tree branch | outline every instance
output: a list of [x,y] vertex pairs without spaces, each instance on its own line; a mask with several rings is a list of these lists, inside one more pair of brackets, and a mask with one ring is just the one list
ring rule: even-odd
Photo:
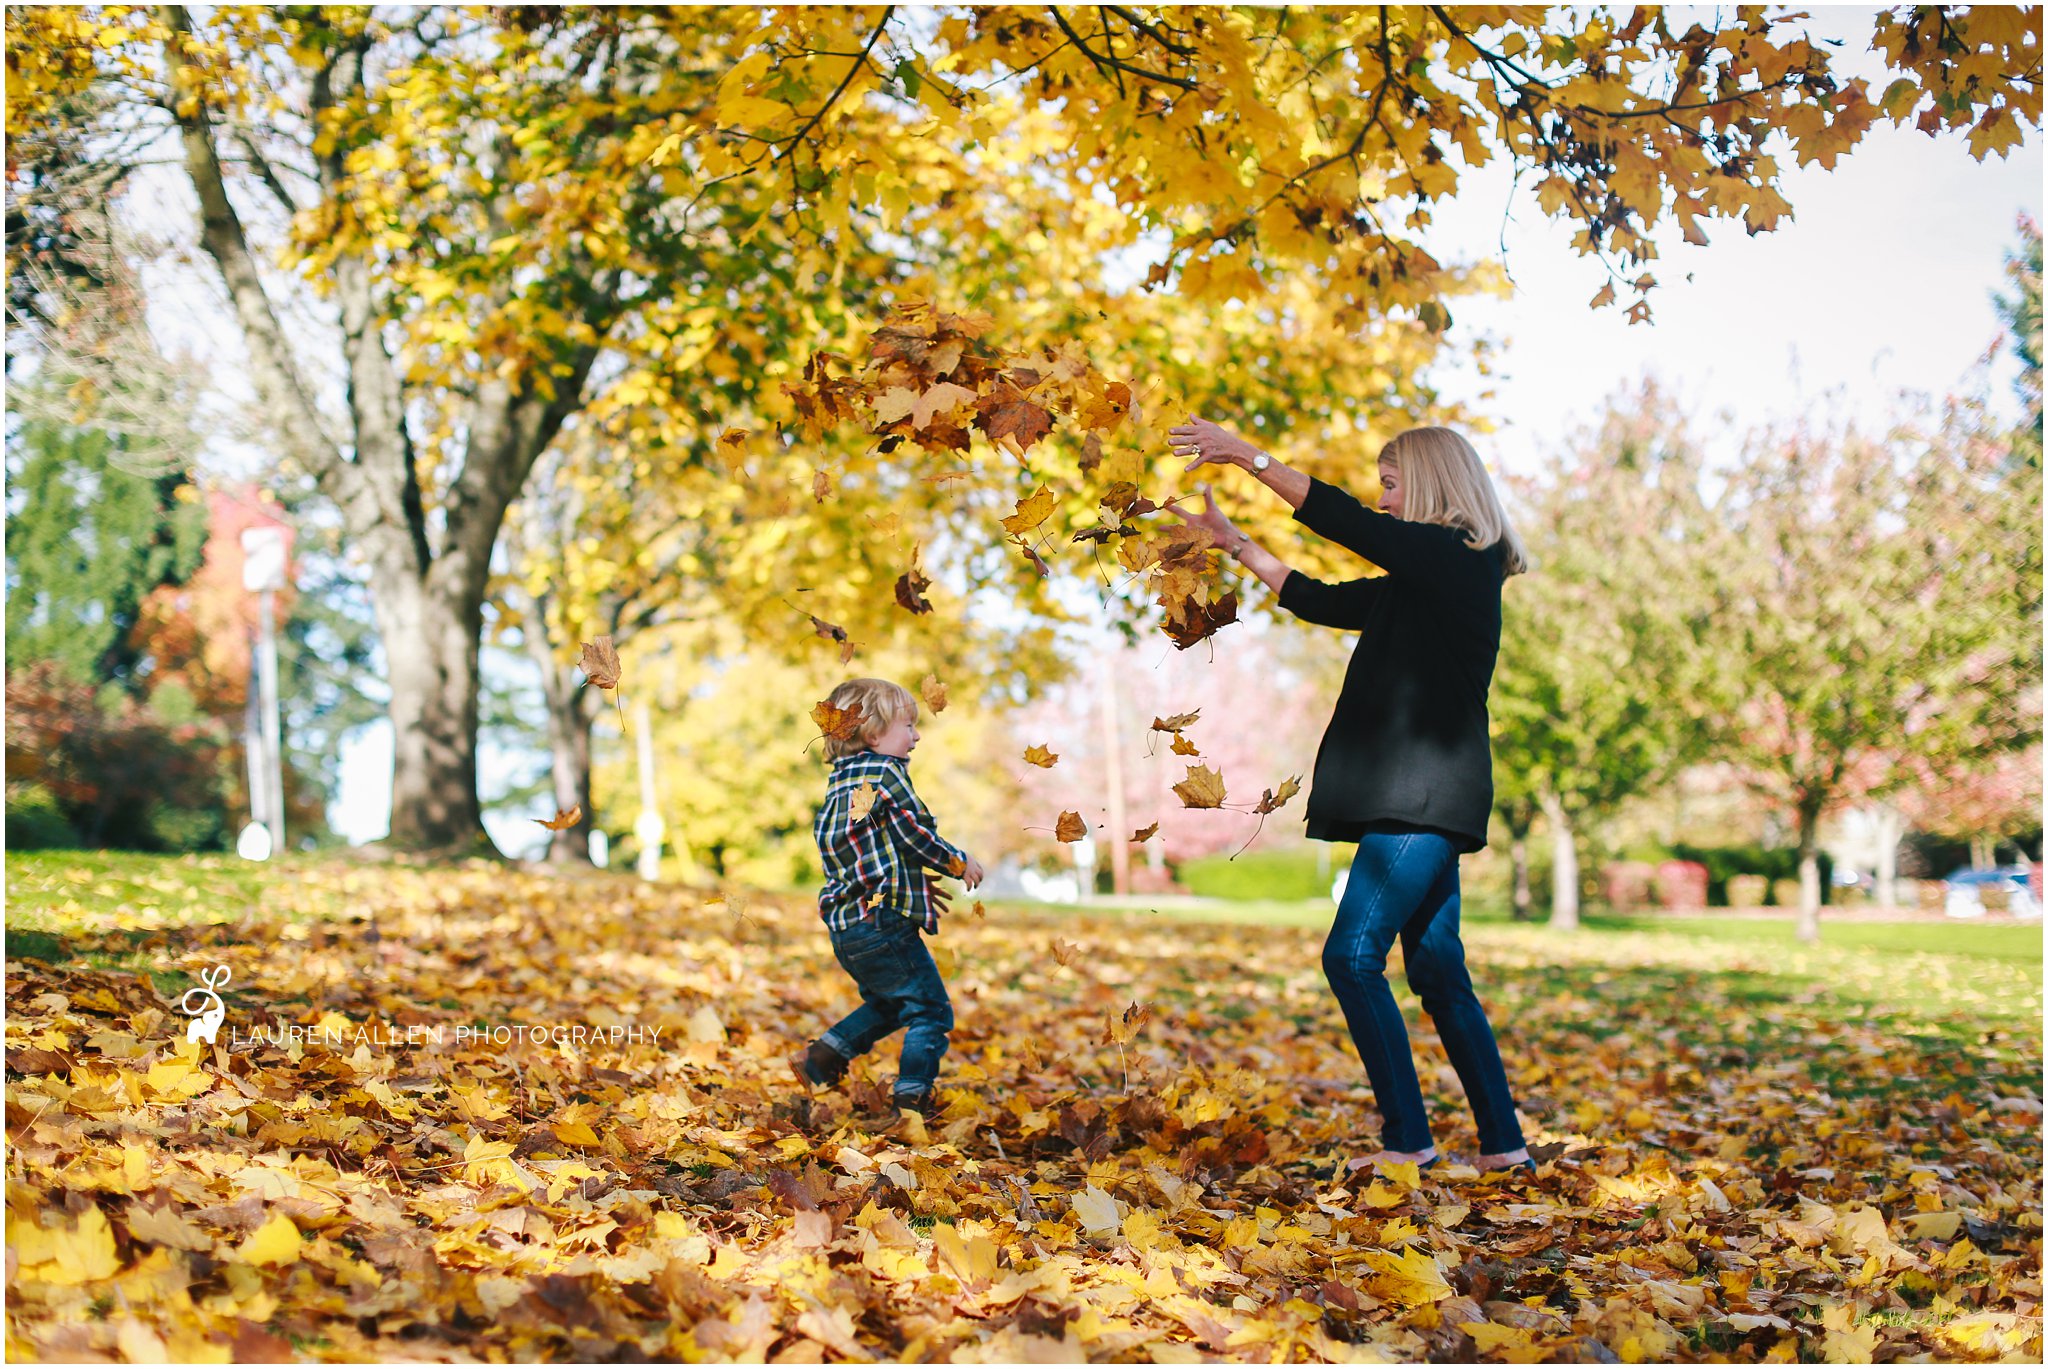
[[[174,91],[168,105],[180,131],[185,166],[200,203],[201,243],[221,273],[240,325],[254,383],[289,451],[343,510],[358,509],[368,492],[358,471],[342,458],[338,445],[326,433],[318,411],[297,370],[281,324],[265,291],[241,221],[229,199],[198,74],[183,55],[183,42],[191,33],[190,17],[183,6],[164,6],[160,13],[172,32],[163,52]],[[191,94],[190,113],[181,112],[180,90]]]
[[1093,51],[1069,25],[1057,6],[1048,6],[1047,11],[1071,43],[1100,70],[1127,73],[1145,80],[1189,91],[1197,90],[1197,83],[1191,79],[1175,77],[1141,68],[1114,57]]

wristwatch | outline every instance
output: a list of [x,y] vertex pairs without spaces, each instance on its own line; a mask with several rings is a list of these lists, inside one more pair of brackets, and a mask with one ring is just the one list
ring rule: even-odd
[[1254,473],[1263,472],[1270,464],[1270,457],[1262,451],[1253,458],[1250,468]]

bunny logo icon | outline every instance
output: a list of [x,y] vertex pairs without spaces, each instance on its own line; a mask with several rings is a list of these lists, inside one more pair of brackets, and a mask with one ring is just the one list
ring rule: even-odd
[[[231,970],[223,965],[200,971],[199,978],[205,987],[188,989],[180,1001],[181,1010],[192,1016],[187,1029],[187,1042],[203,1041],[213,1045],[217,1032],[225,1017],[225,1006],[217,991],[229,982]],[[196,994],[202,1007],[196,1009],[191,1005]]]

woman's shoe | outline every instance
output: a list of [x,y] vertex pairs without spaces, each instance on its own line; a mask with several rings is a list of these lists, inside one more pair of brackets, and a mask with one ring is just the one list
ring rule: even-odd
[[1414,1161],[1391,1161],[1383,1158],[1384,1152],[1375,1155],[1354,1159],[1340,1156],[1329,1177],[1331,1182],[1341,1182],[1355,1171],[1382,1164],[1415,1163],[1419,1170],[1428,1170],[1443,1160],[1443,1153],[1440,1151],[1424,1160]]

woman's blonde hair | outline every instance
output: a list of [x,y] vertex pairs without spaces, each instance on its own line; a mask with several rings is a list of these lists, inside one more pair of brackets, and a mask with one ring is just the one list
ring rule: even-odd
[[1516,534],[1476,451],[1462,435],[1444,426],[1409,429],[1390,440],[1380,453],[1380,463],[1394,466],[1403,478],[1404,494],[1401,515],[1405,520],[1450,526],[1468,533],[1467,545],[1480,550],[1502,544],[1504,576],[1528,572],[1534,565],[1520,537]]
[[826,737],[826,755],[833,760],[872,749],[875,742],[892,724],[906,716],[914,721],[918,712],[915,697],[902,685],[878,678],[864,677],[849,680],[835,687],[825,700],[831,707],[842,710],[858,707],[861,721],[847,737]]

